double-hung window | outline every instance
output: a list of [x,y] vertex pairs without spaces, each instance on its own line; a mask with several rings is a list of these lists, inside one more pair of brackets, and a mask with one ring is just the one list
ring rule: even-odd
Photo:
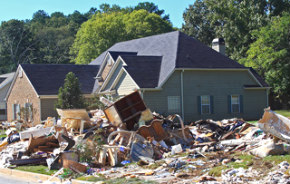
[[210,97],[209,95],[204,95],[199,97],[202,99],[200,99],[201,101],[201,114],[210,114],[211,110],[209,109],[211,109],[210,104],[211,106]]
[[240,96],[238,95],[231,95],[231,112],[234,113],[240,113]]

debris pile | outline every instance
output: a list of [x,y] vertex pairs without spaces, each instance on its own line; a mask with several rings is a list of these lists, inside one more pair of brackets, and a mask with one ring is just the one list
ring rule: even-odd
[[[218,166],[225,166],[230,163],[243,162],[231,156],[238,152],[254,155],[258,157],[265,157],[269,155],[280,155],[290,153],[290,120],[266,108],[262,119],[258,123],[258,127],[241,119],[229,119],[220,121],[206,120],[200,120],[186,125],[178,114],[165,117],[147,108],[139,93],[135,92],[115,102],[111,102],[103,98],[102,100],[107,106],[104,111],[98,109],[88,112],[84,109],[57,109],[61,119],[49,118],[41,125],[18,131],[7,126],[7,138],[1,142],[0,164],[4,167],[9,167],[23,165],[47,165],[49,169],[58,170],[69,169],[77,173],[84,173],[96,176],[101,174],[107,177],[137,177],[160,182],[184,183],[203,182],[217,183],[221,182],[232,183],[245,183],[254,181],[259,172],[251,168],[247,169],[241,168],[229,168],[222,171],[220,177],[214,177],[209,175],[211,168]],[[290,182],[288,175],[284,173],[290,168],[288,163],[282,162],[277,170],[270,173],[267,180],[276,183]]]

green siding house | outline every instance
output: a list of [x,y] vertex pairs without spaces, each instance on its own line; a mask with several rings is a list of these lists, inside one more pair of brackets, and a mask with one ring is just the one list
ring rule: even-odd
[[209,119],[220,120],[226,118],[240,117],[249,120],[261,118],[264,108],[268,106],[268,95],[269,87],[264,81],[252,68],[248,68],[232,60],[224,55],[224,41],[221,39],[215,39],[213,43],[213,48],[208,47],[197,40],[178,31],[168,33],[117,43],[103,53],[90,64],[95,65],[100,65],[100,69],[96,77],[96,81],[94,89],[94,93],[99,94],[105,94],[120,97],[131,93],[136,90],[140,92],[146,104],[150,109],[166,116],[170,114],[178,113],[188,122],[200,119]]

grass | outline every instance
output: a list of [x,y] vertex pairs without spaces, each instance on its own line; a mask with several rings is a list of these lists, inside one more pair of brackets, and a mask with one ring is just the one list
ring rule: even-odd
[[211,176],[213,176],[217,177],[221,176],[223,170],[229,169],[230,168],[226,165],[222,165],[220,166],[214,167],[210,170],[208,174]]
[[14,169],[23,171],[36,173],[48,175],[52,175],[56,172],[58,171],[56,170],[49,170],[47,166],[39,165],[37,166],[19,166]]
[[256,125],[258,121],[259,120],[254,120],[250,121],[247,121],[248,123]]
[[274,110],[274,112],[275,112],[289,118],[290,116],[290,110]]
[[247,169],[251,166],[256,167],[261,167],[258,165],[256,165],[260,162],[261,163],[263,163],[263,165],[266,165],[266,163],[271,163],[275,165],[277,165],[283,161],[288,161],[286,162],[290,163],[290,155],[282,155],[268,156],[264,158],[258,158],[260,160],[257,163],[257,158],[255,157],[251,155],[239,154],[235,154],[234,157],[242,160],[243,161],[239,163],[237,162],[231,162],[226,165],[220,165],[216,167],[214,167],[209,171],[209,175],[214,176],[221,176],[222,171],[225,170],[233,168],[242,168]]
[[[288,118],[290,118],[290,110],[274,110],[274,112],[277,112],[275,113],[280,114]],[[253,120],[249,121],[246,122],[256,125],[258,121],[259,120]]]
[[264,158],[263,157],[263,161],[268,161],[272,162],[277,165],[278,164],[282,162],[283,161],[288,161],[286,162],[290,163],[290,155],[276,155],[274,156],[268,156]]
[[6,133],[5,135],[5,130],[4,129],[0,129],[0,139],[4,137],[7,137]]
[[226,165],[222,165],[215,167],[214,167],[209,171],[209,175],[218,177],[221,176],[222,171],[227,169],[234,168],[242,168],[247,169],[251,166],[253,165],[253,160],[254,156],[250,155],[238,155],[238,154],[234,157],[236,157],[241,160],[243,161],[241,162],[231,162]]
[[107,184],[156,184],[156,182],[152,181],[140,180],[142,179],[135,178],[131,178],[129,179],[123,178],[107,179],[103,177],[87,176],[83,176],[76,179],[78,180],[94,182],[102,181],[106,183]]

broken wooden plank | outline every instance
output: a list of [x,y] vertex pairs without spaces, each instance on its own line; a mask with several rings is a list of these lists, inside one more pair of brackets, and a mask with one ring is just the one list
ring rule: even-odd
[[79,173],[86,173],[87,169],[88,168],[84,165],[77,162],[70,160],[65,160],[67,159],[63,160],[63,168],[71,169],[72,170]]
[[31,153],[32,151],[33,153],[34,149],[38,147],[38,146],[42,146],[46,144],[47,142],[51,142],[56,143],[58,144],[58,140],[53,136],[48,136],[50,137],[41,137],[35,138],[31,137],[29,140],[28,148],[27,151]]
[[36,158],[26,159],[10,160],[11,165],[18,165],[16,166],[25,165],[35,165],[33,164],[37,165],[46,164],[46,161],[47,157],[42,157],[40,158]]
[[21,140],[28,139],[32,136],[35,137],[42,137],[40,136],[48,135],[50,133],[51,127],[47,127],[49,128],[45,128],[34,130],[29,130],[23,131],[19,133],[20,137]]

